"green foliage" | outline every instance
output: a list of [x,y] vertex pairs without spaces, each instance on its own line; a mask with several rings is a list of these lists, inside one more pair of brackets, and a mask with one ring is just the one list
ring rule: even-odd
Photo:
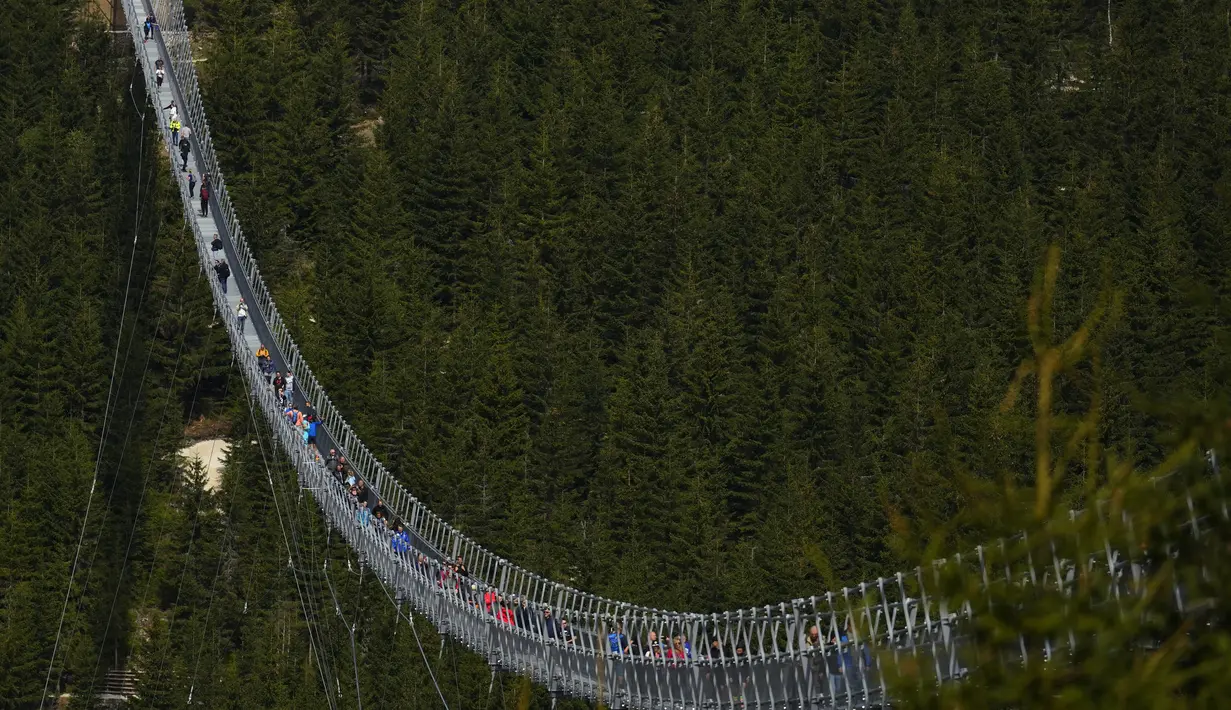
[[[1031,300],[1029,323],[1035,354],[1020,367],[1004,407],[1012,409],[1019,394],[1027,388],[1035,393],[1036,468],[1030,487],[1019,488],[1013,479],[936,530],[921,563],[938,571],[929,593],[960,613],[958,623],[966,640],[957,649],[958,661],[969,673],[962,683],[937,684],[928,658],[905,654],[893,668],[893,695],[907,708],[965,708],[1222,707],[1228,688],[1226,650],[1231,641],[1225,624],[1228,517],[1224,473],[1211,467],[1206,452],[1224,456],[1228,450],[1228,412],[1225,405],[1190,410],[1171,430],[1164,461],[1144,466],[1106,446],[1097,435],[1100,409],[1096,399],[1081,416],[1056,412],[1052,393],[1083,374],[1082,369],[1098,357],[1099,329],[1109,314],[1105,303],[1095,308],[1087,322],[1062,341],[1050,329],[1059,263],[1053,250],[1039,289]],[[968,525],[990,540],[1008,541],[979,548],[977,556],[938,562],[930,559],[950,531]],[[1079,514],[1069,514],[1073,497],[1059,494],[1064,475],[1081,474]]]
[[[197,0],[188,4],[212,128],[241,218],[284,313],[327,387],[380,457],[443,516],[513,560],[602,594],[667,608],[714,609],[805,596],[893,571],[926,554],[903,540],[933,542],[932,553],[968,548],[1008,529],[1030,529],[1030,545],[1005,550],[1011,565],[1057,541],[1112,538],[1161,560],[1168,542],[1181,554],[1156,577],[1213,598],[1221,594],[1220,518],[1198,542],[1175,536],[1187,489],[1202,493],[1195,460],[1167,458],[1193,441],[1219,447],[1212,423],[1231,388],[1229,108],[1225,18],[1209,3],[1115,2],[1111,16],[1080,4],[592,2],[446,3]],[[326,530],[248,413],[156,152],[158,140],[134,119],[126,45],[75,21],[80,3],[51,2],[0,25],[0,381],[0,705],[37,703],[95,465],[109,390],[113,408],[52,686],[76,692],[80,706],[108,667],[141,670],[142,706],[301,707],[354,704],[346,688],[357,664],[366,705],[434,706],[438,701],[406,622]],[[1074,606],[1044,588],[996,587],[970,652],[997,657],[1023,627],[1035,647],[1066,623],[1087,629],[1069,665],[981,663],[975,682],[933,694],[908,673],[898,694],[907,705],[1212,704],[1225,695],[1220,664],[1222,633],[1183,634],[1161,591],[1126,618],[1097,603],[1097,569]],[[428,658],[452,707],[547,706],[544,691],[502,682],[488,695],[488,669],[419,623]],[[999,408],[1021,354],[1034,351],[1016,391],[1037,385],[1050,333],[1075,333],[1100,305],[1106,312],[1090,357],[1067,364],[1049,399]],[[170,457],[186,420],[206,413],[231,427],[222,488],[210,492]],[[1032,331],[1021,318],[1038,258],[1056,242],[1066,265]],[[1099,501],[1133,512],[1132,532],[1088,517],[1071,523],[1056,511]],[[946,593],[971,596],[970,578],[952,570]],[[1147,490],[1148,471],[1184,471]],[[120,344],[114,387],[109,355]],[[1094,548],[1056,552],[1077,560]]]
[[[1129,1],[1113,9],[1111,44],[1105,14],[1071,6],[912,3],[802,5],[522,3],[453,5],[429,2],[340,9],[317,3],[209,6],[198,19],[220,31],[203,79],[239,207],[286,311],[337,398],[419,495],[502,554],[637,602],[703,608],[759,603],[877,576],[905,563],[888,532],[890,519],[947,520],[971,501],[962,478],[1027,472],[1034,445],[1030,428],[994,417],[1007,377],[1029,339],[1019,316],[1039,254],[1055,240],[1068,256],[1052,313],[1057,330],[1079,324],[1109,282],[1123,290],[1122,314],[1101,342],[1097,377],[1077,378],[1055,393],[1059,412],[1077,412],[1097,393],[1100,441],[1131,442],[1144,466],[1161,461],[1163,421],[1142,403],[1179,398],[1207,402],[1226,389],[1227,342],[1217,316],[1228,282],[1227,201],[1216,185],[1228,155],[1208,137],[1227,134],[1227,105],[1200,97],[1224,89],[1225,32],[1215,13]],[[789,529],[809,530],[833,577],[813,572],[799,543],[783,540]]]

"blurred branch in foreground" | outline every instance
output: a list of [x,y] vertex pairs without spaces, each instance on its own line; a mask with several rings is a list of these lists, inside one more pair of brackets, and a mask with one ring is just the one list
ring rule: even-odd
[[[1206,403],[1202,411],[1190,411],[1172,434],[1168,455],[1156,466],[1141,466],[1098,440],[1099,403],[1095,397],[1082,417],[1057,417],[1052,397],[1063,374],[1097,361],[1096,333],[1118,309],[1118,295],[1105,295],[1076,332],[1057,344],[1049,318],[1059,269],[1059,249],[1052,246],[1027,311],[1033,354],[1017,370],[1001,410],[1013,409],[1031,384],[1036,388],[1034,486],[1023,491],[1006,481],[1003,500],[976,504],[945,527],[991,525],[990,534],[1004,539],[977,549],[976,554],[922,563],[935,571],[935,592],[943,596],[960,636],[959,657],[965,681],[938,685],[928,664],[899,656],[891,694],[903,708],[950,708],[1225,707],[1231,692],[1231,640],[1225,620],[1231,576],[1228,552],[1231,531],[1225,485],[1217,464],[1227,450],[1228,419],[1226,401]],[[1065,472],[1075,460],[1083,460],[1089,474],[1080,498],[1085,509],[1071,512],[1057,502]]]

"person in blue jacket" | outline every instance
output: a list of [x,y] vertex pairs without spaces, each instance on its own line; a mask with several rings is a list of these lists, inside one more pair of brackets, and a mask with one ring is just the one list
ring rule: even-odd
[[409,537],[399,522],[395,529],[395,533],[391,540],[391,547],[395,552],[404,554],[409,551]]
[[627,636],[623,633],[623,629],[622,625],[618,625],[615,632],[608,635],[609,648],[612,653],[627,655],[631,655],[631,648]]

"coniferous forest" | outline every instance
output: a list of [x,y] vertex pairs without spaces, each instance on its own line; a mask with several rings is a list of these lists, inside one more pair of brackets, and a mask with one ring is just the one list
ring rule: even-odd
[[[207,109],[236,209],[280,306],[320,379],[378,457],[449,522],[520,565],[602,595],[668,609],[711,611],[809,596],[871,579],[1018,529],[986,515],[1034,488],[1041,416],[1093,453],[1075,456],[1055,437],[1065,467],[1056,507],[1079,508],[1124,465],[1150,472],[1190,441],[1225,449],[1231,382],[1231,38],[1226,4],[1209,1],[771,0],[454,1],[184,0]],[[250,405],[214,313],[127,36],[112,33],[77,0],[6,5],[0,26],[0,708],[37,708],[46,693],[87,709],[109,669],[134,669],[141,692],[131,707],[357,707],[356,683],[367,707],[443,707],[459,708],[548,707],[546,692],[500,674],[420,621],[414,631],[350,552],[329,534]],[[1056,694],[981,697],[965,706],[1216,706],[1231,675],[1183,657],[1163,700],[1119,686],[1082,702]],[[1025,368],[1042,336],[1080,332],[1097,319],[1044,404]],[[220,487],[175,454],[204,420],[230,442]],[[1228,565],[1204,570],[1225,597]],[[1029,299],[1053,279],[1045,309]],[[941,706],[902,694],[905,706]],[[995,676],[984,687],[1021,688]]]
[[[914,519],[948,519],[964,504],[957,474],[1029,476],[1033,430],[991,420],[1028,345],[1024,306],[1047,244],[1057,243],[1065,256],[1053,325],[1071,331],[1109,288],[1122,294],[1121,314],[1105,335],[1097,370],[1061,392],[1070,409],[1098,396],[1103,410],[1100,439],[1147,461],[1159,459],[1161,419],[1147,401],[1208,401],[1227,390],[1226,295],[1231,265],[1228,77],[1231,35],[1217,3],[1116,2],[1109,27],[1105,4],[1074,2],[424,2],[197,2],[207,102],[244,222],[310,361],[374,450],[442,515],[513,560],[614,597],[670,608],[712,609],[768,602],[886,573],[902,563],[887,542],[888,509]],[[800,553],[809,543],[827,560],[824,575]]]

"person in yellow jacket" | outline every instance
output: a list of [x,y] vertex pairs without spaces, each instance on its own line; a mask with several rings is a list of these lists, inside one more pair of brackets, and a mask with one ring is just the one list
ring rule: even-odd
[[262,343],[256,352],[257,364],[262,373],[265,377],[267,382],[271,381],[274,370],[269,351]]
[[181,122],[177,119],[174,118],[169,121],[169,125],[171,132],[171,141],[173,145],[178,143],[179,133],[181,126]]

